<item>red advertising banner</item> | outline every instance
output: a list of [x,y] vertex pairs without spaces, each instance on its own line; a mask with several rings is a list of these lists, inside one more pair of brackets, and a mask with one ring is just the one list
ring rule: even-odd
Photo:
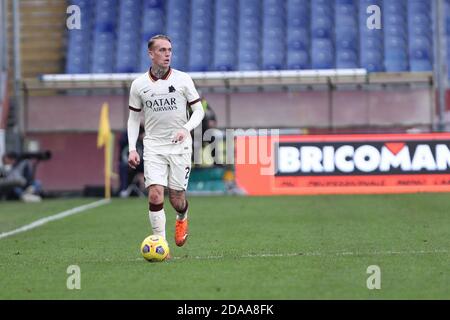
[[450,192],[450,133],[437,134],[399,134],[295,136],[247,136],[237,137],[235,143],[235,159],[236,181],[239,187],[250,195],[337,194],[406,193],[423,192]]

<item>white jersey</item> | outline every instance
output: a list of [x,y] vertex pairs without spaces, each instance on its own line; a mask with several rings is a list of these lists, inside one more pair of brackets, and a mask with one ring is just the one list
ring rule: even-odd
[[172,140],[176,131],[180,130],[188,121],[189,117],[187,107],[201,100],[190,76],[188,74],[175,69],[170,68],[161,80],[157,78],[149,71],[139,77],[132,82],[129,100],[129,109],[136,112],[144,111],[145,138],[144,139],[144,153],[150,152],[156,154],[182,154],[192,152],[192,139],[190,135],[181,143],[173,143]]

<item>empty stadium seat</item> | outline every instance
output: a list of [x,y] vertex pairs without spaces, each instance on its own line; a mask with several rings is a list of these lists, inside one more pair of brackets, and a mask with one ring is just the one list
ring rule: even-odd
[[167,35],[171,38],[173,50],[172,57],[172,66],[176,69],[187,70],[188,66],[189,39],[186,35],[186,30],[189,29],[190,21],[190,1],[182,0],[167,0],[166,21],[166,29]]
[[[82,30],[68,31],[66,62],[66,73],[109,72],[138,72],[147,70],[151,63],[147,51],[148,39],[157,34],[168,34],[172,41],[173,52],[172,67],[188,71],[269,70],[322,68],[365,68],[370,72],[431,71],[433,67],[433,51],[432,4],[427,0],[224,0],[70,0],[70,4],[79,5],[82,11]],[[366,10],[371,5],[379,6],[382,14],[382,29],[371,29],[367,27],[367,20],[372,13]],[[447,32],[450,40],[450,1],[446,0]],[[450,41],[448,41],[448,61],[450,64]]]
[[262,6],[260,0],[250,0],[246,1],[239,1],[239,15],[238,54],[238,62],[237,69],[243,71],[256,70],[260,70],[261,66],[261,45],[262,23]]
[[324,1],[312,0],[311,3],[311,67],[314,69],[327,69],[335,67],[334,32],[334,1]]
[[117,38],[116,58],[115,71],[122,73],[130,73],[139,71],[139,61],[140,57],[139,52],[140,46],[139,46],[141,35],[137,30],[141,30],[141,14],[142,0],[121,0],[120,5]]
[[285,27],[286,13],[284,3],[279,1],[271,0],[263,0],[262,17],[263,24],[262,31],[262,67],[266,70],[280,70],[285,68],[286,52],[285,42],[279,40],[284,40],[286,36],[285,31]]
[[212,1],[204,0],[191,0],[190,34],[189,63],[189,70],[194,71],[210,71],[213,58],[213,43],[214,17],[214,9]]
[[432,31],[431,22],[431,2],[427,1],[413,0],[408,1],[408,42],[409,46],[408,49],[410,60],[410,71],[432,71],[433,51]]

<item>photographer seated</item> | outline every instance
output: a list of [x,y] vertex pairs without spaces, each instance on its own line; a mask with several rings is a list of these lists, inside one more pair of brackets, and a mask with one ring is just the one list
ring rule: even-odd
[[0,170],[0,198],[5,198],[8,200],[21,200],[25,202],[40,202],[41,198],[39,194],[40,190],[40,183],[34,179],[34,175],[32,163],[27,159],[19,159],[19,156],[14,152],[6,153],[2,158],[3,166]]

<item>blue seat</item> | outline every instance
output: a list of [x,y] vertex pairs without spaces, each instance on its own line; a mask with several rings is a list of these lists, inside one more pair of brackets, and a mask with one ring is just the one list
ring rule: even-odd
[[187,54],[184,53],[184,51],[180,53],[178,51],[174,51],[172,56],[171,65],[174,68],[180,70],[187,70],[188,68],[188,58]]
[[238,6],[239,24],[239,28],[237,36],[238,48],[237,61],[238,59],[237,70],[259,70],[261,67],[261,43],[263,32],[263,21],[262,17],[263,13],[263,1],[259,0],[249,0],[245,1],[239,1]]
[[407,50],[400,48],[396,48],[392,49],[386,49],[384,55],[386,60],[408,60],[408,55]]
[[384,23],[384,27],[397,26],[405,26],[407,20],[406,15],[395,15],[385,14]]
[[332,40],[328,39],[312,39],[312,47],[311,49],[312,51],[321,50],[333,51],[334,49]]
[[91,73],[113,73],[114,71],[113,67],[114,63],[114,60],[112,56],[101,54],[94,53],[92,59]]
[[253,39],[249,40],[251,41],[247,41],[240,43],[239,48],[240,49],[239,52],[249,52],[253,54],[254,55],[258,53],[256,52],[259,52],[261,48],[261,44],[260,44],[259,40]]
[[425,12],[421,12],[413,13],[409,14],[408,19],[409,24],[416,25],[425,25],[423,26],[431,25],[431,19],[428,11]]
[[89,62],[80,57],[74,57],[67,61],[65,72],[69,74],[83,74],[90,73],[89,64]]
[[260,70],[260,66],[257,62],[253,61],[251,62],[247,62],[239,63],[239,70],[242,71],[255,71]]
[[236,60],[236,56],[233,51],[226,51],[216,50],[214,54],[214,61],[213,66],[214,70],[221,71],[230,71],[235,70]]
[[164,7],[164,1],[162,0],[143,0],[143,5],[144,9],[147,8],[156,8],[160,9]]
[[131,73],[138,72],[138,65],[139,57],[136,51],[130,53],[118,52],[117,54],[115,71],[121,73]]
[[333,5],[332,1],[328,1],[323,3],[319,3],[315,0],[311,2],[311,13],[312,19],[310,20],[314,21],[313,16],[314,18],[321,17],[325,17],[330,18],[332,17],[334,13],[333,9]]
[[99,0],[95,2],[95,12],[94,31],[101,32],[114,32],[116,28],[117,20],[117,16],[118,0]]
[[241,30],[242,29],[248,29],[259,28],[261,24],[260,20],[256,17],[242,17],[239,22]]
[[422,36],[432,37],[432,30],[430,26],[418,25],[413,25],[409,27],[409,37]]
[[395,49],[402,48],[406,48],[407,46],[407,42],[405,38],[401,37],[390,36],[386,35],[384,40],[385,50]]
[[361,67],[365,68],[370,72],[379,72],[384,70],[383,63],[384,65],[383,57],[383,53],[379,50],[363,50],[359,53],[361,53]]
[[196,53],[194,53],[190,55],[189,60],[189,70],[195,72],[204,72],[209,71],[209,61],[206,61],[205,57],[203,55]]
[[189,70],[194,71],[210,71],[210,67],[212,62],[212,46],[211,42],[201,42],[193,43],[191,42],[189,53]]
[[311,28],[312,33],[313,37],[318,38],[331,38],[333,34],[333,20],[331,16],[317,16],[316,18],[312,19]]
[[288,49],[300,50],[309,50],[310,45],[309,34],[308,30],[307,29],[299,28],[287,28],[287,45]]
[[310,68],[309,57],[308,52],[305,50],[288,50],[287,53],[287,68],[290,69],[308,69]]
[[[66,72],[109,72],[111,68],[117,72],[132,72],[147,69],[150,63],[147,53],[147,40],[155,34],[166,33],[171,37],[173,49],[172,65],[182,69],[209,70],[234,70],[328,68],[332,67],[343,68],[362,66],[371,72],[384,71],[414,71],[433,70],[433,49],[432,6],[429,0],[223,0],[69,0],[70,4],[79,5],[82,11],[82,30],[73,30],[67,33]],[[382,30],[369,30],[366,25],[369,14],[365,11],[369,5],[378,5],[382,10]],[[450,35],[450,1],[446,1],[447,10],[446,27]],[[450,62],[450,40],[448,46],[448,58]]]
[[142,19],[142,32],[149,35],[152,34],[158,34],[163,33],[164,27],[164,20],[163,15],[164,15],[162,11],[157,9],[148,9],[144,11]]
[[257,39],[261,39],[261,36],[262,30],[258,29],[250,29],[252,28],[244,29],[245,28],[241,29],[236,33],[236,37],[242,41],[242,42],[249,41],[250,41],[256,38]]
[[402,59],[398,59],[400,60],[385,60],[385,71],[388,72],[404,72],[409,71],[408,68],[408,62]]
[[332,41],[329,39],[316,39],[312,38],[311,57],[311,67],[314,69],[325,69],[334,68],[334,47]]
[[251,51],[241,51],[239,54],[238,59],[239,65],[243,63],[246,63],[255,62],[255,60],[258,60],[259,62],[259,59],[255,59],[255,56],[253,52]]
[[237,24],[237,10],[238,8],[236,0],[219,0],[216,2],[215,23],[214,45],[213,62],[212,70],[223,71],[230,71],[236,69],[237,55],[237,41],[238,41],[236,28]]
[[289,17],[289,13],[288,15],[287,26],[296,28],[294,27],[306,28],[310,26],[310,20],[309,16],[297,16]]
[[334,68],[334,56],[332,51],[324,50],[314,50],[316,51],[312,51],[311,60],[311,64],[313,69],[329,69]]
[[262,64],[263,70],[280,70],[284,69],[285,63],[284,59],[285,59],[284,55],[283,53],[279,51],[269,50],[263,50],[262,55]]
[[418,36],[411,39],[410,39],[409,43],[409,47],[412,48],[424,49],[424,48],[428,49],[432,48],[432,41],[429,37],[423,36]]
[[407,35],[407,31],[405,27],[403,26],[394,25],[392,26],[386,27],[384,31],[385,32],[385,36],[392,37],[400,37],[406,39]]
[[420,72],[431,71],[433,70],[433,66],[430,60],[426,59],[422,60],[423,59],[411,59],[409,63],[410,63],[410,70],[414,72]]
[[351,50],[337,50],[336,55],[336,68],[357,68],[359,64],[358,59],[358,57],[355,51]]
[[284,28],[285,24],[285,16],[270,16],[268,17],[263,17],[263,27],[266,28]]
[[281,17],[285,16],[286,10],[285,12],[285,7],[284,2],[278,1],[267,0],[263,0],[263,17],[266,19],[270,17]]
[[93,23],[95,5],[92,0],[71,0],[69,4],[79,6],[83,13],[81,16],[81,30],[71,30],[67,32],[68,39],[65,69],[66,73],[90,73],[90,58],[92,38],[92,31],[91,31]]
[[386,14],[397,15],[401,15],[405,14],[406,10],[406,3],[402,0],[396,0],[394,1],[384,1],[383,4],[383,13]]

